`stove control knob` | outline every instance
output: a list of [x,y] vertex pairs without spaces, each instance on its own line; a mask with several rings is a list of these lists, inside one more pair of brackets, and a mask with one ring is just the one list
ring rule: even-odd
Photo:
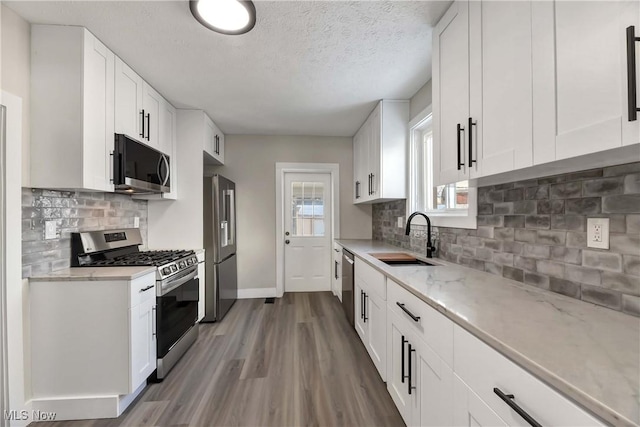
[[171,269],[174,273],[175,272],[179,269],[178,268],[174,263],[172,266],[171,264]]
[[197,264],[197,262],[198,262],[196,257],[192,257],[191,259],[193,264]]
[[186,266],[184,261],[180,261],[179,264],[179,268],[185,268],[185,266]]
[[189,266],[193,264],[193,260],[190,258],[186,260],[187,265]]
[[168,267],[166,267],[162,269],[162,274],[167,275],[171,273],[171,269]]

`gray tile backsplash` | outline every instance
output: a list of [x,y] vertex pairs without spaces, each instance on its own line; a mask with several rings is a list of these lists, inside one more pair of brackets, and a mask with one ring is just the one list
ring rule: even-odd
[[[111,193],[97,193],[66,191],[57,191],[23,188],[22,193],[22,261],[23,279],[38,274],[42,274],[69,267],[71,254],[70,234],[73,232],[103,229],[130,228],[134,226],[134,217],[139,217],[141,234],[146,245],[147,240],[147,202],[143,200],[136,200],[126,195]],[[45,239],[45,221],[56,221],[58,232],[55,239]]]
[[[640,161],[624,165],[478,188],[478,226],[476,230],[437,227],[440,250],[438,256],[446,260],[640,317]],[[424,226],[416,226],[410,237],[404,235],[404,230],[397,227],[397,217],[406,216],[406,203],[402,200],[373,205],[373,239],[425,254],[426,239]],[[586,248],[586,226],[588,217],[605,217],[610,219],[610,250]]]

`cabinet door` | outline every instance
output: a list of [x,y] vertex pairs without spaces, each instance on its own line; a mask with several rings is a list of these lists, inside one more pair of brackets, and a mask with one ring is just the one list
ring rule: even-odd
[[381,191],[380,187],[381,183],[381,142],[382,132],[381,111],[382,105],[380,102],[369,118],[368,125],[369,133],[368,146],[369,150],[368,157],[368,161],[369,173],[371,174],[370,183],[370,189],[371,193],[370,198],[373,199],[380,197]]
[[156,149],[160,150],[160,128],[161,130],[160,118],[162,106],[165,101],[158,92],[153,89],[150,85],[143,81],[143,90],[144,130],[143,142]]
[[406,424],[413,425],[413,419],[412,410],[415,405],[413,401],[414,394],[408,395],[408,383],[406,378],[408,365],[408,350],[407,341],[412,338],[403,327],[401,322],[394,313],[389,310],[387,314],[387,376],[387,389]]
[[454,391],[453,394],[453,425],[460,426],[476,427],[481,426],[507,426],[507,424],[472,390],[458,377],[454,373],[453,386]]
[[130,392],[132,392],[150,376],[156,368],[156,343],[155,306],[155,297],[150,297],[130,309],[131,341],[131,387]]
[[371,199],[370,190],[371,190],[370,181],[370,176],[371,172],[370,168],[371,130],[369,118],[362,127],[362,141],[360,145],[360,152],[359,159],[361,175],[360,180],[361,181],[360,192],[361,198],[359,200],[365,202]]
[[555,114],[548,114],[540,121],[534,115],[535,163],[573,157],[618,147],[639,142],[639,121],[629,122],[627,110],[627,82],[626,27],[634,24],[638,29],[640,3],[636,0],[612,1],[579,1],[533,2],[533,41],[534,93],[540,94],[539,104],[533,104],[536,111],[552,110]]
[[421,339],[415,343],[417,347],[417,361],[418,367],[417,390],[419,398],[419,402],[418,409],[419,417],[415,417],[416,423],[422,426],[446,426],[453,425],[453,370],[441,359],[438,356],[430,346]]
[[215,132],[215,126],[209,117],[205,115],[204,132],[204,149],[212,158],[215,154],[214,140]]
[[83,148],[82,152],[83,160],[83,188],[88,189],[106,191],[114,191],[111,183],[112,171],[111,153],[114,147],[114,87],[115,55],[85,29],[84,33],[83,112]]
[[[467,125],[469,114],[469,26],[468,17],[469,5],[467,0],[456,0],[437,25],[433,33],[433,89],[434,175],[435,185],[445,184],[459,181],[467,177],[467,157],[463,148],[468,134]],[[458,166],[458,158],[464,166]]]
[[162,130],[160,134],[160,151],[170,156],[170,182],[171,192],[162,194],[162,199],[176,200],[178,196],[177,151],[176,140],[176,117],[177,113],[175,108],[165,100],[162,106],[160,120]]
[[470,75],[470,116],[474,125],[465,124],[473,143],[463,146],[467,158],[477,162],[469,167],[471,177],[486,176],[533,166],[533,116],[531,26],[531,1],[498,2],[494,1],[475,1],[469,3]]
[[374,292],[369,292],[366,296],[366,312],[368,319],[368,330],[367,347],[369,354],[373,361],[383,381],[386,381],[387,326],[386,328],[387,318],[386,302]]
[[143,82],[142,78],[138,75],[126,64],[121,59],[116,57],[115,62],[115,132],[126,135],[137,140],[142,141],[142,98]]
[[356,134],[353,141],[354,161],[354,203],[362,202],[365,198],[367,190],[367,181],[365,177],[368,174],[364,168],[366,164],[364,157],[366,152],[364,147],[365,141],[364,135],[365,131],[362,127]]
[[355,317],[354,325],[357,332],[365,346],[367,345],[368,331],[367,332],[368,325],[367,321],[365,317],[366,312],[365,303],[365,292],[362,287],[362,284],[356,277],[354,287],[354,319]]
[[218,130],[218,134],[217,134],[219,139],[218,142],[218,150],[217,157],[221,164],[224,164],[225,152],[225,136],[219,128]]
[[333,291],[336,296],[342,301],[342,279],[341,275],[342,271],[342,251],[340,246],[334,243],[333,252]]

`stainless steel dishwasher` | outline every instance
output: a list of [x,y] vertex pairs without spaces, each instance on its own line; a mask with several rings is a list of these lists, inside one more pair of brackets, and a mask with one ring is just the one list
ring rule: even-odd
[[354,324],[354,255],[345,249],[343,249],[342,264],[342,304],[348,320],[353,327]]

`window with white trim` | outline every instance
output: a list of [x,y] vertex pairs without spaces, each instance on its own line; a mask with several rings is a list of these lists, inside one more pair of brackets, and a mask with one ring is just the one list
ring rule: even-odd
[[[417,211],[427,212],[434,222],[447,226],[454,226],[466,228],[475,228],[475,189],[469,187],[469,181],[462,181],[445,185],[435,186],[433,176],[433,138],[431,109],[429,108],[410,123],[410,139],[409,196],[407,202],[407,214]],[[456,218],[453,223],[443,218]]]

